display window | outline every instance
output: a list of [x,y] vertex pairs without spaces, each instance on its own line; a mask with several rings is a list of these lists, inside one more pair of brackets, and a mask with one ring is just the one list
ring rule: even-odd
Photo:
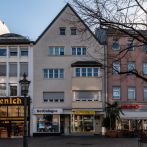
[[37,132],[41,132],[52,133],[59,133],[60,131],[60,115],[56,115],[48,114],[46,115],[37,115]]

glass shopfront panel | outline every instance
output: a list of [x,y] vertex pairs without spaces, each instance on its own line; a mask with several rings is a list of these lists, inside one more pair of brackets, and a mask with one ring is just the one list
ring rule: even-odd
[[95,116],[93,115],[73,115],[72,118],[72,132],[94,132],[95,130],[94,126],[95,122]]
[[46,114],[42,115],[37,115],[37,132],[50,133],[59,133],[60,131],[60,115],[54,114],[56,115],[50,114]]

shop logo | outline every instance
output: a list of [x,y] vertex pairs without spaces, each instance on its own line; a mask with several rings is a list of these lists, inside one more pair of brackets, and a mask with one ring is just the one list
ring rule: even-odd
[[0,105],[23,105],[23,99],[19,97],[8,97],[4,98],[0,98]]

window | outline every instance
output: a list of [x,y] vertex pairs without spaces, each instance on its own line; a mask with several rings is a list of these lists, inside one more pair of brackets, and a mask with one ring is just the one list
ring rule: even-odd
[[17,48],[10,48],[9,51],[9,56],[17,56]]
[[128,71],[133,71],[135,68],[135,62],[128,62]]
[[120,62],[116,61],[117,62],[113,62],[113,74],[118,74],[120,71]]
[[101,91],[74,91],[73,94],[73,101],[101,101]]
[[114,41],[113,39],[112,49],[115,51],[120,50],[120,46],[119,41],[115,39]]
[[23,76],[24,72],[27,76],[28,74],[28,63],[24,62],[23,62],[21,63],[20,64],[20,76]]
[[44,74],[44,78],[47,79],[51,79],[56,78],[60,79],[64,78],[64,69],[45,69],[43,70]]
[[66,32],[66,28],[64,27],[60,27],[60,35],[66,35],[65,30]]
[[46,102],[64,102],[64,92],[43,92],[43,101]]
[[127,47],[128,51],[134,51],[133,38],[128,38]]
[[10,85],[10,96],[17,96],[17,84],[13,83],[10,83],[9,87]]
[[144,44],[143,47],[144,50],[147,54],[147,44]]
[[77,29],[75,27],[71,27],[71,35],[76,35],[77,33]]
[[135,87],[129,87],[128,90],[128,99],[131,100],[135,100]]
[[72,47],[72,55],[86,55],[86,48],[84,47]]
[[144,100],[146,100],[147,102],[147,87],[144,87]]
[[6,63],[2,63],[1,61],[0,66],[0,76],[6,76]]
[[147,74],[147,63],[144,63],[143,66],[143,73],[146,74]]
[[115,99],[120,99],[120,87],[118,86],[117,86],[113,87],[112,91],[113,89],[113,94],[112,98]]
[[17,75],[17,63],[9,63],[9,76],[16,77]]
[[6,56],[7,54],[7,50],[2,48],[0,48],[0,56]]
[[57,56],[61,56],[64,55],[64,47],[49,47],[48,54],[49,56],[53,55]]
[[85,67],[87,68],[75,68],[75,76],[78,77],[96,77],[100,76],[100,69],[98,68],[89,68]]
[[0,96],[6,96],[6,84],[4,83],[0,83]]
[[28,56],[28,48],[21,48],[20,51],[20,55],[23,56]]

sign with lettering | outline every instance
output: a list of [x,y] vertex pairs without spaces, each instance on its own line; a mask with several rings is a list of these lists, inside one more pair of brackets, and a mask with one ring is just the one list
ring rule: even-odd
[[[0,97],[0,106],[5,106],[14,105],[18,106],[16,105],[24,105],[24,97]],[[29,101],[29,97],[25,97],[27,98],[27,104]]]
[[136,104],[123,104],[119,107],[122,109],[139,109],[140,107],[140,105]]
[[63,114],[63,109],[33,109],[33,114]]
[[77,115],[95,115],[95,111],[74,111],[74,114]]

